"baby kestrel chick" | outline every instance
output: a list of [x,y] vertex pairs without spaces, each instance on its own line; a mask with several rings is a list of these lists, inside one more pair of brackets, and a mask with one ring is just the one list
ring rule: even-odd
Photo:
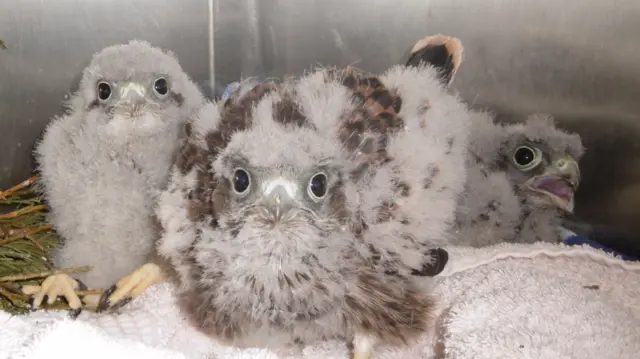
[[368,358],[375,343],[402,345],[430,328],[435,301],[423,269],[434,263],[429,254],[433,249],[448,243],[458,198],[464,188],[470,116],[466,106],[447,91],[438,65],[426,64],[417,68],[395,67],[379,77],[351,69],[324,69],[284,83],[242,83],[225,101],[205,106],[191,124],[190,136],[182,148],[168,186],[159,202],[158,213],[164,232],[157,249],[174,264],[180,284],[180,304],[193,325],[218,340],[239,347],[294,347],[336,337],[353,341],[355,358]]
[[[467,182],[465,191],[460,198],[456,216],[456,227],[451,243],[478,247],[504,242],[530,243],[539,241],[558,242],[562,240],[562,221],[565,214],[573,212],[575,192],[580,184],[580,172],[578,163],[584,151],[579,135],[568,133],[558,128],[551,117],[541,114],[533,115],[523,124],[498,124],[490,113],[479,111],[472,111],[472,125],[467,160]],[[406,67],[417,67],[424,63],[437,61],[442,64],[442,76],[449,85],[460,66],[461,57],[452,54],[462,53],[460,43],[438,34],[436,39],[428,37],[417,42],[405,63]]]
[[[24,287],[23,291],[34,295],[34,307],[38,306],[46,295],[52,303],[58,295],[66,297],[73,309],[82,305],[73,291],[82,283],[93,288],[105,287],[122,278],[146,262],[153,253],[159,227],[154,214],[154,207],[161,189],[165,187],[187,119],[204,104],[204,97],[182,69],[174,55],[142,41],[133,40],[127,44],[107,47],[94,55],[88,67],[84,70],[78,91],[72,96],[67,113],[51,120],[35,150],[43,192],[50,209],[50,221],[55,229],[63,238],[63,244],[57,251],[54,262],[57,268],[91,265],[95,268],[87,273],[77,274],[77,280],[63,274],[48,277],[41,287]],[[121,283],[130,291],[136,289],[138,275]]]

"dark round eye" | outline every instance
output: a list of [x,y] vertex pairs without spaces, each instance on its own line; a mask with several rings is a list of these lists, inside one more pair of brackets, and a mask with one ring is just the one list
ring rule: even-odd
[[154,88],[155,92],[162,96],[166,95],[168,92],[168,83],[166,79],[164,78],[158,78],[154,83]]
[[246,170],[241,169],[237,169],[234,174],[233,185],[235,190],[238,194],[242,194],[249,190],[250,183],[250,179],[249,175]]
[[98,97],[101,101],[106,101],[111,97],[111,93],[112,93],[111,87],[108,83],[104,82],[100,82],[97,87],[97,91]]
[[522,169],[529,169],[535,167],[540,161],[540,155],[539,150],[532,148],[528,146],[522,146],[517,148],[513,156],[513,160],[516,165]]
[[309,183],[309,193],[313,198],[317,199],[321,199],[326,195],[327,187],[327,176],[323,173],[319,173],[314,175],[311,179]]

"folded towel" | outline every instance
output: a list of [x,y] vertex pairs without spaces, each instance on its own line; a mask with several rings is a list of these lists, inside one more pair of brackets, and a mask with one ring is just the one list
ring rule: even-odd
[[[640,263],[624,261],[600,250],[586,246],[569,246],[540,243],[532,245],[506,244],[480,249],[458,247],[448,248],[449,264],[436,279],[436,292],[440,299],[439,314],[434,330],[406,348],[377,347],[372,359],[534,359],[564,358],[579,359],[640,359]],[[260,349],[242,350],[221,346],[190,327],[176,307],[171,283],[154,286],[118,313],[106,314],[82,313],[75,322],[60,312],[35,312],[21,317],[0,313],[0,358],[9,358],[122,359],[142,357],[159,358],[216,358],[279,359],[275,353]],[[349,358],[345,342],[330,340],[304,349],[304,359]]]

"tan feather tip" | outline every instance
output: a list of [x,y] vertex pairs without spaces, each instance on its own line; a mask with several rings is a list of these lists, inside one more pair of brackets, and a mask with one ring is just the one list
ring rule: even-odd
[[463,54],[464,48],[461,41],[456,37],[440,34],[436,34],[427,36],[419,40],[413,47],[410,53],[412,55],[430,45],[433,46],[439,46],[443,45],[451,58],[453,68],[451,72],[451,81],[458,70],[463,60]]

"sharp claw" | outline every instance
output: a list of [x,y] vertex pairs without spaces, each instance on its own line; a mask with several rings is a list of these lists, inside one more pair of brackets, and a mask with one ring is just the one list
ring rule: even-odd
[[133,298],[131,297],[126,297],[121,300],[117,302],[111,307],[108,309],[111,311],[116,311],[128,304],[128,303],[132,301]]
[[109,297],[117,290],[117,286],[113,285],[101,295],[100,299],[98,303],[97,310],[99,312],[101,312],[109,308],[110,304],[111,304],[110,301]]
[[34,305],[34,297],[29,297],[28,302],[29,306],[29,310],[32,312],[36,311],[37,309]]
[[78,285],[78,290],[84,291],[89,289],[88,288],[82,281],[78,280],[80,279],[73,278],[77,283]]
[[118,310],[130,302],[134,298],[139,296],[149,287],[155,284],[165,281],[161,268],[157,265],[153,263],[148,263],[135,270],[112,286],[101,295],[97,301],[97,311],[114,310]]
[[109,308],[110,302],[108,298],[107,298],[100,301],[96,309],[96,312],[101,313],[99,312],[104,312],[105,310]]
[[69,318],[74,320],[81,314],[82,310],[82,308],[76,308],[78,309],[73,309],[69,310]]

